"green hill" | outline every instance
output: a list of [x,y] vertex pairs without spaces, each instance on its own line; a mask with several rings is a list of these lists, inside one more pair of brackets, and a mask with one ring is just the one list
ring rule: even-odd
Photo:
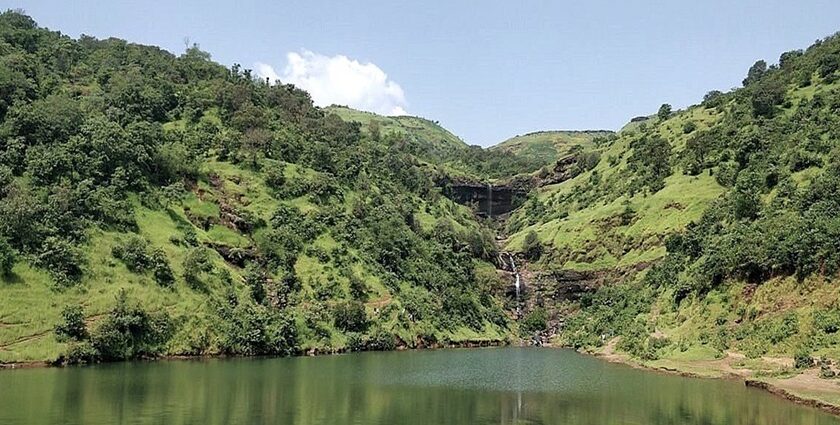
[[412,154],[438,173],[463,180],[494,180],[505,179],[518,174],[525,174],[533,172],[547,163],[545,158],[528,155],[520,155],[513,151],[494,149],[484,149],[478,146],[469,146],[459,138],[435,122],[422,118],[410,116],[385,116],[341,106],[329,106],[326,111],[337,115],[346,121],[359,123],[363,132],[390,145],[397,145],[400,150]]
[[536,190],[508,222],[508,249],[542,255],[528,266],[533,270],[572,270],[588,272],[600,289],[583,297],[580,304],[552,305],[566,320],[558,342],[579,347],[597,347],[619,336],[617,349],[657,366],[701,352],[709,360],[733,350],[753,359],[765,355],[838,358],[840,345],[834,324],[840,315],[836,281],[840,260],[836,243],[840,220],[837,189],[840,185],[840,113],[840,36],[834,35],[803,50],[786,52],[773,67],[761,61],[751,68],[742,88],[727,93],[709,92],[702,103],[672,114],[668,106],[649,119],[637,122],[592,146],[599,159],[598,165],[570,179]]
[[[394,138],[374,136],[330,112],[314,107],[306,93],[287,85],[269,85],[239,67],[225,68],[194,46],[179,57],[163,50],[114,39],[72,38],[41,28],[26,15],[5,11],[0,20],[0,362],[41,361],[88,362],[170,355],[236,355],[289,354],[307,351],[370,350],[465,341],[504,341],[513,332],[492,261],[496,249],[491,231],[467,208],[444,198],[417,154]],[[385,123],[429,135],[433,152],[464,149],[464,145],[448,132],[423,119],[401,118]]]
[[374,131],[382,136],[393,133],[405,135],[407,140],[415,146],[416,152],[420,155],[426,155],[437,159],[453,155],[468,148],[467,144],[455,135],[435,122],[424,118],[412,116],[384,116],[369,112],[356,110],[348,107],[334,105],[326,108],[325,112],[334,113],[347,121],[358,122],[362,125],[363,131],[369,132]]
[[490,150],[509,152],[521,157],[525,157],[543,165],[549,165],[554,161],[566,155],[576,146],[588,149],[593,143],[593,139],[612,135],[613,131],[603,130],[586,130],[582,131],[562,130],[541,131],[515,136],[491,147]]

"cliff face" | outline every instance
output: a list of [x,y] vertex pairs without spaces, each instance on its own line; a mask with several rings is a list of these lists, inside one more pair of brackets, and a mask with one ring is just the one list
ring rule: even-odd
[[466,205],[476,205],[476,213],[485,217],[494,217],[509,213],[517,206],[516,201],[517,197],[525,197],[526,191],[521,189],[517,189],[510,186],[496,186],[485,184],[470,182],[459,182],[457,183],[450,183],[444,187],[444,194],[449,198],[458,203]]

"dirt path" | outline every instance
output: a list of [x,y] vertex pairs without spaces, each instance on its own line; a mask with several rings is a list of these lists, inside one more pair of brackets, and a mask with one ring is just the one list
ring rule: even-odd
[[8,348],[15,345],[33,340],[44,336],[52,332],[52,330],[48,330],[42,332],[30,335],[24,336],[7,343],[0,345],[0,351],[9,351]]

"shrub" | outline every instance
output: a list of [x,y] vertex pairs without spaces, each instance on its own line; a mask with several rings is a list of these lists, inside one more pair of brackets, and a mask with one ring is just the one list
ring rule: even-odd
[[794,367],[797,369],[805,369],[813,367],[814,363],[814,360],[810,353],[807,349],[799,349],[794,356]]
[[541,308],[536,308],[526,315],[521,324],[521,329],[525,332],[530,334],[538,332],[546,329],[547,323],[547,315],[545,309]]
[[271,188],[275,190],[280,190],[284,185],[286,181],[284,174],[284,166],[272,166],[264,169],[263,171],[265,178],[266,184]]
[[8,242],[5,238],[0,237],[0,276],[7,276],[11,275],[14,264],[16,260],[16,253],[14,249]]
[[266,295],[265,284],[267,280],[265,272],[254,263],[250,263],[247,267],[245,273],[245,283],[250,289],[251,296],[256,303],[264,304],[266,300]]
[[83,308],[79,305],[69,305],[62,310],[61,317],[61,322],[57,324],[54,330],[57,338],[60,342],[73,341],[81,341],[87,338],[88,335]]
[[95,361],[98,357],[98,352],[93,346],[90,341],[84,340],[85,341],[71,342],[68,346],[68,348],[64,356],[64,363],[72,365],[89,363]]
[[543,249],[538,236],[536,232],[532,230],[527,233],[523,241],[522,250],[523,254],[528,260],[535,261],[539,259],[542,255]]
[[355,274],[352,274],[349,279],[350,295],[355,299],[361,301],[366,301],[368,298],[368,287],[364,280]]
[[264,355],[268,354],[287,355],[294,354],[298,349],[298,335],[294,320],[288,312],[268,308],[248,302],[238,302],[235,292],[231,291],[228,296],[228,302],[219,304],[218,309],[220,320],[219,326],[221,339],[220,343],[222,351],[227,354],[248,355]]
[[154,356],[161,353],[165,344],[171,336],[173,329],[173,324],[166,314],[150,314],[137,304],[129,300],[125,291],[121,291],[117,298],[115,306],[90,335],[90,341],[99,359],[106,361],[132,359],[147,356]]
[[334,309],[334,325],[339,329],[346,332],[362,332],[366,330],[369,325],[364,306],[360,301],[345,301],[337,304]]
[[161,248],[157,248],[151,253],[150,260],[151,268],[156,282],[160,285],[166,287],[171,287],[175,279],[173,272],[165,253]]
[[151,268],[151,259],[147,247],[147,242],[139,236],[135,235],[131,235],[127,240],[114,246],[112,250],[112,255],[123,262],[130,271],[140,273]]
[[366,348],[367,350],[376,351],[388,351],[396,348],[396,339],[392,333],[380,328],[372,332],[367,341]]
[[213,267],[206,249],[202,248],[194,248],[188,252],[183,263],[183,275],[186,282],[190,288],[198,290],[204,288],[204,284],[201,279],[201,273],[210,271]]
[[76,283],[81,279],[83,272],[84,257],[81,251],[75,246],[66,240],[53,237],[49,237],[44,240],[40,254],[37,257],[37,264],[46,269],[50,272],[56,282],[61,286],[69,286]]

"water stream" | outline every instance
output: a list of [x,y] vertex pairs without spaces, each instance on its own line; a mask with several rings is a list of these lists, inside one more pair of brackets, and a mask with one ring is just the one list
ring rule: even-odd
[[511,269],[514,274],[515,278],[515,285],[516,307],[516,315],[518,319],[520,315],[520,304],[521,278],[516,266],[514,256],[510,253],[508,253],[509,261],[510,259]]

